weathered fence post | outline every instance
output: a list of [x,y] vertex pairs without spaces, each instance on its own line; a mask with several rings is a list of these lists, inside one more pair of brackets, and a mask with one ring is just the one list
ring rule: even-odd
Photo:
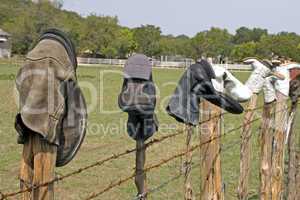
[[241,136],[242,144],[241,142],[240,153],[240,173],[238,191],[238,198],[241,200],[246,200],[248,195],[248,186],[250,171],[251,151],[251,140],[250,142],[251,136],[251,126],[250,121],[254,120],[253,119],[254,113],[253,109],[255,109],[257,102],[257,98],[258,98],[257,94],[253,94],[248,104],[247,111],[245,114],[243,123],[243,127]]
[[274,103],[265,103],[264,108],[263,106],[262,124],[260,138],[260,147],[261,145],[260,154],[260,160],[261,158],[260,165],[260,200],[269,200],[271,196],[271,167],[272,163],[271,159],[272,147],[272,139],[273,135],[272,132],[273,128],[272,126],[273,122],[274,110]]
[[[31,148],[30,149],[29,144],[24,144],[22,156],[21,160],[20,175],[20,189],[23,190],[27,189],[31,187],[33,182],[33,166],[28,163],[28,158],[32,156],[30,152]],[[26,192],[22,194],[21,195],[21,199],[24,200],[31,200],[32,198],[32,191],[28,192]]]
[[273,139],[272,156],[272,163],[271,186],[271,195],[272,193],[271,199],[274,200],[278,200],[282,199],[283,193],[283,186],[284,164],[284,160],[285,130],[287,119],[287,106],[286,97],[284,97],[281,93],[277,92],[277,100],[275,110],[275,130]]
[[[48,144],[47,142],[41,139],[41,137],[34,133],[28,133],[28,141],[24,144],[22,158],[21,162],[20,177],[20,188],[25,189],[45,183],[54,179],[55,174],[54,170],[56,161],[56,153],[57,149],[56,146]],[[46,186],[40,187],[34,189],[30,192],[23,193],[21,199],[24,200],[54,200],[54,183],[53,183]]]
[[200,143],[203,144],[200,148],[201,178],[200,199],[215,200],[220,200],[224,199],[224,195],[222,189],[221,161],[220,156],[220,129],[221,109],[205,100],[201,105],[201,121],[206,121],[200,125]]
[[187,150],[185,161],[185,174],[184,181],[185,195],[184,199],[187,200],[194,200],[193,193],[191,182],[191,177],[192,152],[190,151],[191,147],[191,142],[193,130],[193,127],[189,125],[186,125],[186,134],[187,132],[186,141],[186,152]]
[[299,115],[297,112],[297,107],[298,102],[296,102],[292,104],[292,109],[291,107],[290,115],[294,115],[296,117],[292,117],[289,132],[290,130],[290,133],[286,133],[289,135],[288,140],[288,153],[289,157],[288,164],[288,178],[286,190],[287,192],[287,200],[297,200],[300,196],[300,143],[300,138],[297,131],[299,131],[297,124],[294,123],[295,119],[299,119]]
[[142,195],[146,194],[146,174],[144,171],[144,167],[146,159],[146,149],[144,140],[140,139],[136,141],[136,173],[135,182],[138,192],[138,197],[140,194],[142,200],[143,199],[147,199],[145,198],[147,197]]

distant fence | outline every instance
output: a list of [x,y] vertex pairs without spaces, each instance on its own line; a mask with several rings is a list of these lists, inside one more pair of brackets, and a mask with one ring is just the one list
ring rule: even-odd
[[[77,60],[80,65],[86,65],[90,66],[105,65],[120,66],[124,66],[127,60],[125,59],[110,59],[90,58],[86,58],[78,57]],[[192,64],[194,63],[189,60],[181,62],[158,61],[152,61],[153,66],[160,68],[186,68]],[[248,71],[252,70],[250,65],[236,64],[219,64],[217,65],[222,66],[225,68],[229,70],[240,71]],[[24,63],[24,59],[22,58],[13,58],[9,59],[0,59],[0,66],[7,66],[5,65],[14,66],[20,66]]]
[[3,66],[9,66],[18,67],[23,65],[24,61],[24,59],[20,58],[0,58],[0,67]]
[[[123,66],[126,62],[126,60],[124,59],[108,59],[90,58],[86,58],[78,57],[77,59],[79,64],[82,65],[108,65]],[[161,68],[185,68],[194,63],[189,60],[181,62],[154,61],[152,61],[153,66]],[[219,64],[217,65],[222,66],[226,68],[226,69],[233,70],[247,71],[251,70],[251,66],[247,65],[235,64]]]

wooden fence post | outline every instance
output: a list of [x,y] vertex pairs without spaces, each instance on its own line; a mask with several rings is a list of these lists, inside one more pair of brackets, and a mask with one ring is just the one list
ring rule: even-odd
[[273,139],[272,156],[272,162],[271,185],[271,195],[272,193],[271,199],[274,200],[281,200],[283,196],[283,185],[284,165],[284,161],[285,129],[287,121],[287,102],[285,101],[286,97],[281,94],[282,93],[277,92],[277,100],[275,110],[275,130]]
[[[31,187],[33,183],[33,173],[34,167],[33,169],[32,159],[34,158],[30,158],[33,156],[31,152],[31,148],[29,142],[26,142],[23,147],[23,151],[21,160],[20,171],[20,178],[19,176],[20,182],[20,189],[23,190],[27,189]],[[26,192],[22,194],[21,195],[21,199],[24,200],[31,200],[32,198],[32,191],[28,192]]]
[[185,193],[184,199],[187,200],[194,200],[193,193],[193,191],[191,183],[191,176],[192,152],[190,151],[191,147],[191,142],[193,130],[193,127],[189,125],[186,125],[186,134],[187,132],[186,141],[186,152],[187,150],[185,161],[184,187]]
[[300,145],[300,138],[298,133],[299,129],[297,129],[298,125],[294,123],[295,119],[299,119],[299,115],[297,113],[297,107],[298,102],[294,102],[292,106],[290,114],[294,113],[295,117],[293,117],[291,124],[289,136],[288,141],[288,153],[289,157],[288,162],[288,178],[286,190],[287,192],[287,200],[297,200],[300,196]]
[[273,127],[272,127],[274,120],[273,122],[274,110],[274,103],[269,103],[264,105],[263,109],[262,124],[260,138],[260,147],[261,145],[260,154],[260,200],[269,200],[271,196],[271,167],[272,163],[271,159],[272,147],[272,135],[273,137],[272,131]]
[[[144,140],[137,140],[136,143],[136,172],[135,181],[136,187],[138,191],[138,195],[142,195],[146,194],[147,187],[146,184],[146,174],[144,171],[144,167],[146,159],[146,151],[145,144]],[[146,199],[146,197],[144,197],[140,199]]]
[[[42,140],[40,136],[34,133],[28,133],[28,141],[25,142],[23,149],[23,153],[21,162],[20,177],[20,185],[21,189],[26,189],[33,186],[37,186],[46,182],[53,180],[55,176],[55,172],[54,170],[56,161],[57,149],[56,145],[50,145],[47,141]],[[54,200],[54,182],[46,186],[40,187],[34,189],[30,192],[23,193],[21,199],[24,200],[32,200],[30,199],[39,200]]]
[[243,127],[241,136],[242,144],[241,142],[240,153],[240,173],[238,191],[238,198],[241,200],[246,200],[248,196],[248,185],[250,173],[251,150],[251,127],[250,121],[254,120],[253,119],[254,113],[253,108],[254,110],[257,104],[257,98],[258,98],[257,94],[253,94],[249,102],[247,107],[248,111],[245,114],[243,123]]
[[220,156],[220,129],[221,109],[207,101],[203,101],[201,105],[201,121],[206,121],[200,125],[200,143],[203,144],[200,148],[201,178],[200,197],[201,200],[224,200],[224,195],[222,189],[221,159]]

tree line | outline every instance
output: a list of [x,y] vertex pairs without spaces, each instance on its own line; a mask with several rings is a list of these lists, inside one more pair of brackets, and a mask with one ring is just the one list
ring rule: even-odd
[[29,0],[0,0],[0,27],[12,35],[12,50],[14,54],[20,54],[24,55],[32,46],[42,32],[49,27],[56,27],[61,29],[68,33],[76,45],[79,54],[86,54],[107,58],[125,58],[133,52],[143,53],[150,57],[171,56],[179,56],[187,58],[211,57],[218,58],[216,57],[228,58],[233,61],[240,61],[243,57],[254,56],[267,58],[274,54],[289,57],[300,62],[300,36],[295,33],[285,32],[270,34],[267,29],[242,27],[236,30],[235,34],[228,33],[229,30],[213,27],[209,30],[199,32],[195,36],[191,37],[184,35],[175,36],[171,35],[163,35],[160,27],[152,25],[141,25],[140,27],[132,28],[121,26],[116,16],[105,16],[93,14],[84,17],[74,12],[64,10],[46,1],[42,1],[39,3],[33,3]]

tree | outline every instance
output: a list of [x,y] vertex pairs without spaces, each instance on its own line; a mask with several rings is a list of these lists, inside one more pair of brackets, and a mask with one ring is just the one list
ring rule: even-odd
[[253,32],[252,35],[252,41],[257,42],[259,42],[262,36],[268,35],[268,31],[267,29],[255,28],[251,31]]
[[224,57],[229,56],[234,60],[239,60],[244,57],[251,56],[257,56],[263,58],[270,58],[273,53],[283,56],[290,57],[297,61],[300,61],[300,38],[298,34],[285,32],[269,35],[267,29],[255,28],[251,29],[246,27],[239,28],[234,36],[228,33],[227,29],[213,28],[209,30],[200,32],[193,38],[183,35],[178,36],[168,35],[161,35],[161,28],[151,25],[145,25],[132,29],[119,26],[117,17],[104,16],[100,16],[92,14],[87,17],[83,17],[74,12],[58,9],[64,2],[61,0],[39,0],[39,3],[34,3],[30,0],[1,0],[0,9],[0,28],[4,30],[12,35],[12,49],[14,54],[26,54],[30,48],[34,46],[40,35],[45,29],[55,27],[60,29],[67,33],[74,42],[78,52],[83,52],[88,51],[101,56],[109,58],[125,58],[134,52],[138,52],[143,53],[149,56],[177,56],[191,58],[198,58],[202,56],[212,57],[216,57],[220,56]]
[[256,43],[252,41],[252,42],[243,43],[238,45],[235,45],[232,50],[231,53],[231,58],[236,61],[240,61],[245,58],[248,57],[252,57],[257,55],[257,43]]
[[136,41],[137,45],[137,51],[140,53],[142,53],[150,57],[159,55],[160,51],[161,51],[159,43],[161,36],[161,31],[159,27],[156,27],[152,25],[143,25],[140,27],[136,28],[133,30],[134,36],[134,40]]
[[202,56],[212,57],[216,57],[220,55],[223,56],[228,56],[230,53],[232,46],[231,41],[232,37],[226,29],[212,28],[208,31],[206,31],[198,33],[193,39],[192,37],[192,45],[195,50],[195,55],[192,57],[198,58]]
[[115,40],[113,45],[115,48],[116,49],[118,58],[126,58],[136,50],[137,46],[137,44],[135,40],[134,39],[133,32],[128,28],[120,28],[119,32],[118,32],[116,40]]
[[103,47],[101,51],[103,55],[105,55],[106,58],[111,58],[109,59],[114,58],[118,55],[117,49],[111,46],[107,46],[109,47]]
[[76,13],[74,12],[59,12],[59,14],[57,17],[58,20],[56,22],[56,27],[61,29],[65,32],[67,33],[74,43],[77,49],[77,51],[80,51],[81,42],[81,38],[80,37],[82,32],[83,32],[82,28],[84,27],[84,21],[82,17]]
[[[106,56],[107,52],[111,52],[107,56],[111,56],[112,49],[113,47],[111,45],[117,37],[117,36],[119,29],[118,21],[117,17],[101,16],[99,16],[92,14],[85,19],[81,32],[80,37],[81,42],[80,43],[80,50],[83,51],[87,50],[91,51],[94,55],[99,54]],[[109,51],[107,50],[110,49]]]
[[178,55],[177,43],[176,38],[172,35],[168,35],[166,36],[162,36],[159,42],[160,49],[161,51],[161,55],[168,55],[166,56],[174,55]]
[[[37,7],[27,7],[19,15],[12,17],[3,24],[4,29],[8,31],[12,36],[13,40],[12,41],[12,52],[14,53],[21,54],[25,54],[30,48],[33,43],[37,40],[39,33],[40,30],[37,29],[38,22],[39,18],[37,18]],[[29,8],[31,8],[31,12],[29,12]]]
[[10,14],[8,6],[10,4],[2,3],[0,5],[0,11],[1,9],[0,16],[0,25],[1,25],[7,21],[10,17]]
[[166,36],[162,36],[160,41],[161,55],[163,55],[176,56],[176,55],[184,57],[192,57],[193,53],[193,49],[191,45],[191,40],[188,36],[182,35],[175,37],[172,35],[168,35]]
[[47,2],[42,2],[38,4],[35,4],[23,2],[21,5],[25,6],[22,9],[17,6],[15,12],[19,14],[11,15],[8,20],[3,23],[3,27],[12,35],[12,41],[13,53],[21,54],[25,54],[37,40],[42,32],[46,29],[52,27],[57,27],[57,25],[59,10],[53,7],[51,3]]
[[180,35],[176,37],[176,45],[177,53],[180,55],[182,55],[188,58],[192,58],[195,53],[193,48],[192,47],[192,42],[190,38],[188,36],[184,35]]
[[268,31],[266,29],[262,29],[258,28],[250,29],[246,27],[242,27],[238,29],[237,28],[236,33],[233,38],[233,42],[236,44],[240,44],[250,42],[259,42],[262,36],[267,35],[268,35]]
[[266,57],[270,57],[273,53],[274,54],[281,56],[289,57],[297,61],[300,61],[300,53],[298,47],[298,46],[300,42],[300,38],[297,34],[293,33],[292,33],[283,32],[278,34],[274,35],[265,36],[261,38],[261,40],[258,45],[258,51],[259,55]]

